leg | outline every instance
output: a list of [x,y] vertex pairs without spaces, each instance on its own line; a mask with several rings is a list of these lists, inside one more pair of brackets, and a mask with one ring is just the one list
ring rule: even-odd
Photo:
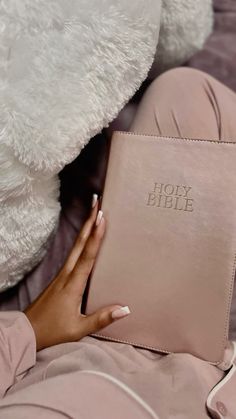
[[0,419],[65,419],[88,419],[92,418],[113,419],[127,418],[132,419],[149,419],[154,418],[158,419],[153,410],[135,391],[131,390],[127,387],[118,379],[111,379],[110,375],[87,370],[86,372],[78,371],[59,374],[52,376],[21,390],[6,396],[0,402]]
[[235,119],[236,101],[236,94],[219,82],[210,76],[200,71],[184,67],[168,71],[156,79],[148,88],[143,96],[130,129],[132,131],[148,134],[178,137],[184,137],[221,140],[230,141],[236,141],[236,123]]

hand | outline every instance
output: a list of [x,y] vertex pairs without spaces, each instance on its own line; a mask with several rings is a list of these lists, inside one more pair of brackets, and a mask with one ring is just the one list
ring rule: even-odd
[[98,211],[98,206],[97,195],[93,195],[93,208],[90,216],[85,223],[65,264],[56,277],[42,293],[24,312],[31,324],[35,333],[37,350],[65,342],[77,341],[87,335],[98,331],[118,319],[127,316],[130,312],[128,307],[123,307],[119,305],[113,305],[105,307],[90,315],[84,316],[81,312],[81,306],[83,294],[87,283],[88,278],[93,266],[100,247],[105,230],[105,221],[102,211]]

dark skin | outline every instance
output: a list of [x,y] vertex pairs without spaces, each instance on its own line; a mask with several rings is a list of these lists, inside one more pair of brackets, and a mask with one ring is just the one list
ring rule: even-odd
[[[86,316],[81,313],[81,307],[82,299],[89,275],[93,267],[105,232],[106,224],[102,213],[98,211],[98,202],[95,198],[94,206],[77,239],[73,248],[60,272],[42,293],[24,312],[31,324],[35,333],[37,350],[61,343],[77,341],[89,334],[94,333],[107,326],[120,318],[126,317],[129,313],[128,308],[123,308],[119,305],[111,305],[103,308],[92,314]],[[99,222],[98,226],[95,222]]]

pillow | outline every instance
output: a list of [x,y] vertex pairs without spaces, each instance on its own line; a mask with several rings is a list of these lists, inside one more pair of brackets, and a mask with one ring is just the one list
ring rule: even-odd
[[68,163],[75,159],[87,142],[114,118],[119,111],[132,96],[146,77],[154,59],[159,33],[161,0],[137,0],[128,2],[124,0],[39,0],[8,0],[0,2],[0,204],[0,290],[4,290],[14,285],[32,268],[40,261],[45,253],[49,237],[53,235],[57,226],[60,207],[58,199],[60,186],[57,174]]
[[214,19],[212,0],[163,0],[160,34],[155,60],[151,70],[149,76],[152,79],[165,70],[166,70],[184,63],[192,56],[203,47],[205,41],[212,31]]

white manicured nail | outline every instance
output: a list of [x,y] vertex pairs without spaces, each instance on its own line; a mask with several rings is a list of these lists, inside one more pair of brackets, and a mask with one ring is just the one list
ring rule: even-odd
[[128,316],[130,314],[130,310],[128,306],[124,306],[124,307],[119,308],[113,311],[112,314],[112,318],[114,319],[118,319]]
[[97,194],[93,194],[92,203],[92,208],[94,208],[96,204],[98,199],[98,195]]
[[103,211],[99,210],[98,215],[97,213],[96,226],[98,226],[99,225],[103,216]]

